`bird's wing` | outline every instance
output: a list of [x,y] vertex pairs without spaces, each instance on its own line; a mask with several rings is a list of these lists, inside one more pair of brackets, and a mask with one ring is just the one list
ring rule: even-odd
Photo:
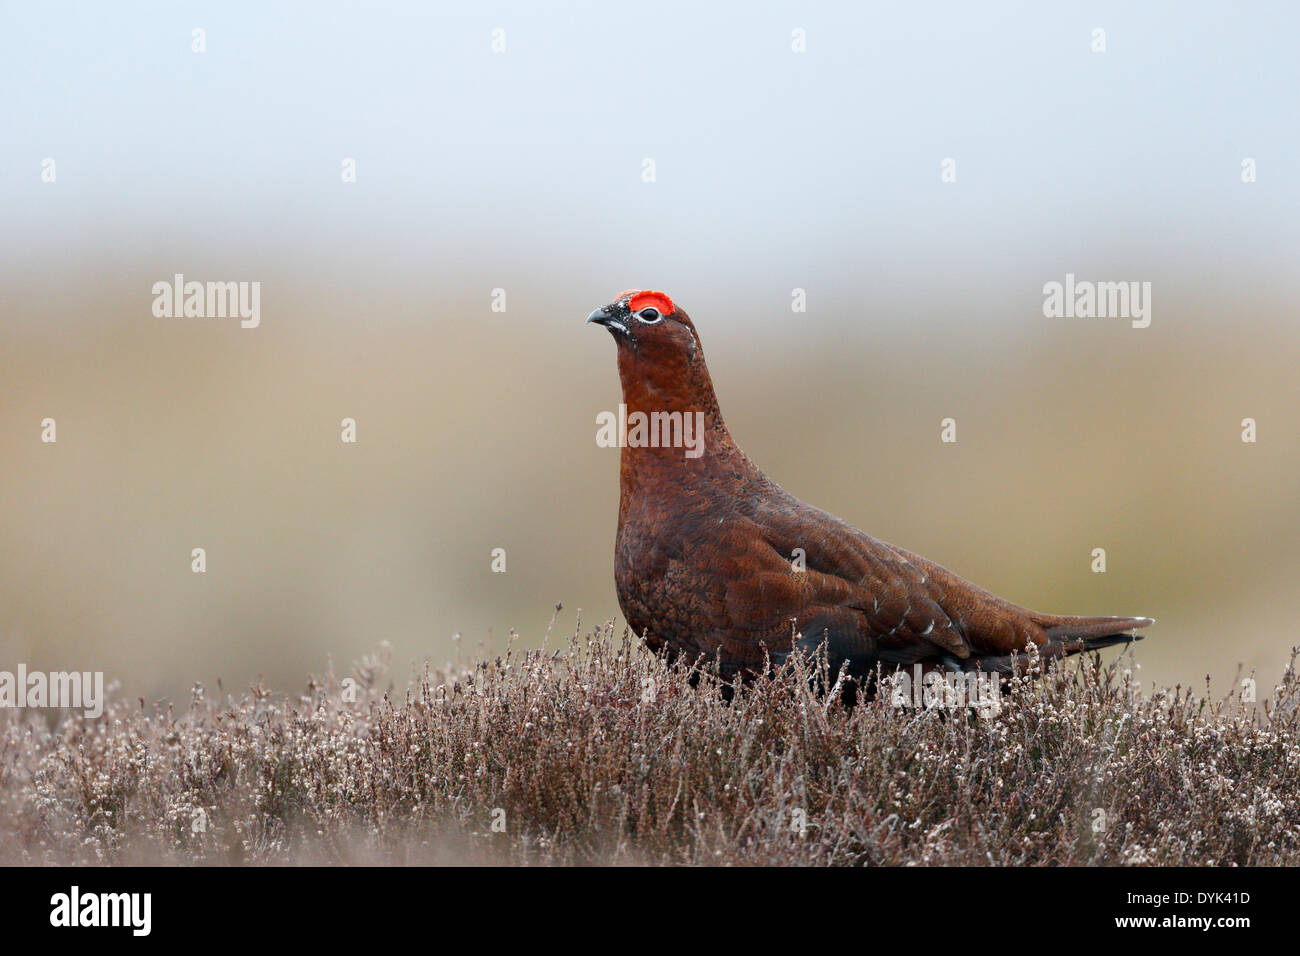
[[921,557],[875,539],[831,515],[790,497],[767,496],[756,508],[756,521],[769,544],[785,555],[800,547],[806,564],[804,619],[798,627],[810,646],[825,640],[836,657],[874,657],[884,662],[905,664],[948,656],[960,659],[1021,649],[1042,630],[1017,613],[1019,609]]

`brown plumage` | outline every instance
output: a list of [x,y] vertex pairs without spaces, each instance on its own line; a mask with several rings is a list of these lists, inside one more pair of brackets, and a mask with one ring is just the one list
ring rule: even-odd
[[[722,418],[699,340],[689,316],[662,293],[630,290],[587,318],[613,333],[629,429],[620,460],[620,498],[614,573],[618,599],[629,625],[653,647],[718,661],[724,675],[751,674],[762,668],[765,657],[778,664],[797,646],[812,652],[824,642],[832,670],[847,662],[850,674],[863,677],[880,665],[1006,672],[1032,641],[1047,659],[1141,638],[1129,632],[1154,623],[1150,618],[1060,616],[1035,612],[1005,601],[921,557],[881,541],[792,496],[763,474],[735,444]],[[661,427],[636,432],[637,412],[649,417]],[[693,444],[690,424],[703,424],[703,447]],[[681,429],[663,437],[676,440],[647,445],[668,425]],[[796,569],[796,548],[805,555],[805,570]]]

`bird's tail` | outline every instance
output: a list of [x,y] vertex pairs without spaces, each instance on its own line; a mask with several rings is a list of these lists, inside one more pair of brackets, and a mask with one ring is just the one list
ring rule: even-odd
[[[1044,659],[1056,659],[1079,653],[1142,640],[1144,636],[1132,632],[1156,623],[1152,618],[1100,617],[1071,617],[1034,614],[1034,622],[1043,627],[1048,641],[1038,649]],[[1025,666],[1025,651],[1010,654],[973,657],[960,661],[954,658],[945,658],[945,666],[951,669],[981,671],[1005,674],[1010,674]]]
[[1102,648],[1143,639],[1141,635],[1132,632],[1155,624],[1154,619],[1143,617],[1064,617],[1043,615],[1037,621],[1045,630],[1049,643],[1059,644],[1063,656]]

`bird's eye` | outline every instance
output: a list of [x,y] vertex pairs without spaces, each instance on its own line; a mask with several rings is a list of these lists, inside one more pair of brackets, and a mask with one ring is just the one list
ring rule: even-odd
[[638,314],[638,318],[642,323],[649,324],[654,324],[660,321],[663,317],[657,309],[653,308],[648,308],[641,310]]

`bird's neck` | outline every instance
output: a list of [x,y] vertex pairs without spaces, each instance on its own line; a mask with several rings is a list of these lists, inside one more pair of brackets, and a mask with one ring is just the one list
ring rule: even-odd
[[626,428],[621,449],[621,482],[623,502],[646,486],[666,487],[725,473],[734,475],[754,468],[733,440],[722,416],[711,379],[699,349],[691,354],[652,358],[632,350],[620,351],[619,366]]

